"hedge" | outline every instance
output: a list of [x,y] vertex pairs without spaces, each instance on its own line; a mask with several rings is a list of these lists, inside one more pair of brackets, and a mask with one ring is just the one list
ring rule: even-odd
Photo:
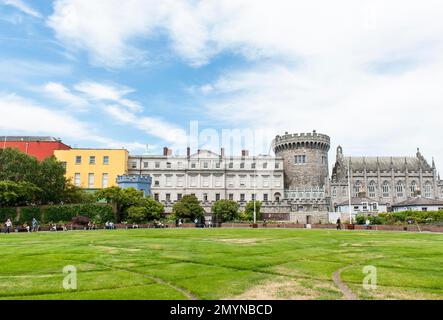
[[[434,224],[443,222],[443,211],[400,211],[402,212],[397,212],[381,213],[377,216],[370,216],[369,219],[371,224],[385,224],[389,225],[394,224],[407,224],[409,220],[414,223],[423,224]],[[358,215],[356,218],[358,224],[364,224],[366,219],[366,215]]]
[[111,205],[87,204],[74,204],[72,205],[58,205],[43,207],[22,207],[20,211],[20,216],[18,221],[16,221],[16,208],[0,208],[0,222],[3,223],[7,218],[11,218],[13,222],[21,224],[26,223],[30,224],[35,217],[40,223],[46,223],[53,222],[57,223],[62,222],[69,222],[74,216],[85,216],[98,223],[103,223],[107,221],[114,221],[114,214]]
[[39,222],[41,219],[41,208],[39,207],[23,207],[25,208],[21,208],[19,222],[21,224],[25,223],[31,224],[33,218],[36,218]]
[[15,221],[17,213],[15,208],[0,208],[0,224],[3,225],[9,217],[12,221]]
[[111,205],[84,204],[77,204],[75,205],[59,205],[47,207],[43,211],[43,215],[42,220],[44,223],[55,222],[59,222],[63,221],[66,222],[70,221],[73,217],[78,216],[84,216],[88,217],[98,223],[105,223],[103,222],[114,220],[114,216]]

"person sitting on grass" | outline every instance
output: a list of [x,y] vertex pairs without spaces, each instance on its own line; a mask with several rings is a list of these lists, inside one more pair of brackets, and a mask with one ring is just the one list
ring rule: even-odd
[[30,230],[30,226],[26,223],[24,223],[22,227],[24,228],[22,229],[25,229],[29,234]]
[[50,226],[50,230],[53,231],[57,231],[57,225],[55,223],[51,223]]

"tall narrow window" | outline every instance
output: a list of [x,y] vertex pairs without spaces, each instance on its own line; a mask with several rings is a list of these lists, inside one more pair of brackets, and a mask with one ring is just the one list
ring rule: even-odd
[[383,197],[387,198],[390,197],[390,187],[389,182],[385,181],[383,184],[383,188],[382,189],[383,193]]
[[427,198],[431,198],[432,194],[432,188],[430,183],[428,182],[426,182],[424,186],[424,197]]
[[376,185],[375,181],[371,181],[369,184],[368,189],[370,199],[371,198],[377,197],[376,196]]
[[417,190],[417,185],[416,181],[412,181],[410,185],[410,196],[413,197],[414,197]]
[[103,164],[105,165],[109,165],[109,156],[103,156]]
[[75,186],[80,187],[81,183],[80,178],[80,176],[81,178],[80,173],[75,173],[74,180],[74,182]]
[[102,188],[107,188],[108,186],[108,173],[103,173],[102,178]]
[[402,198],[404,195],[404,189],[403,182],[399,181],[397,184],[396,189],[397,197]]
[[96,157],[94,156],[90,156],[89,159],[89,163],[90,165],[94,165],[96,162]]
[[75,159],[75,164],[81,164],[82,160],[82,157],[80,156],[76,156]]
[[89,173],[88,176],[88,188],[94,188],[94,173]]

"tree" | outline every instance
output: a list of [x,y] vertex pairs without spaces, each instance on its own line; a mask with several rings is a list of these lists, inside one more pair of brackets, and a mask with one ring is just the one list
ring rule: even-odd
[[2,181],[0,181],[0,206],[15,206],[26,205],[34,202],[38,194],[40,194],[42,190],[32,183],[26,182]]
[[219,219],[222,221],[233,221],[239,218],[239,205],[237,202],[230,200],[223,200],[225,199],[217,201],[213,204],[211,209],[213,214],[217,217],[217,221]]
[[157,219],[161,219],[164,212],[164,205],[155,200],[150,197],[146,197],[148,198],[142,198],[138,205],[139,206],[146,208],[146,220],[149,221],[155,220]]
[[146,207],[136,206],[131,206],[127,211],[127,215],[129,222],[138,223],[140,223],[147,220],[146,219],[148,214],[148,210]]
[[192,195],[184,195],[180,201],[176,202],[173,206],[173,213],[176,218],[191,219],[189,220],[193,221],[197,218],[200,222],[204,216],[204,210],[201,206],[200,203],[196,197]]
[[[251,201],[247,203],[245,209],[245,214],[248,218],[249,221],[253,221],[254,209],[254,201]],[[256,219],[259,220],[261,219],[261,215],[260,211],[261,207],[261,202],[259,201],[255,201],[256,205]]]
[[140,191],[134,188],[123,189],[117,186],[113,186],[97,191],[96,194],[96,199],[100,200],[104,199],[113,206],[115,214],[115,218],[118,223],[125,217],[126,212],[131,206],[139,204],[143,198],[143,191]]
[[58,203],[64,200],[65,192],[67,181],[64,175],[65,174],[65,170],[62,164],[57,161],[55,157],[50,157],[45,159],[38,164],[38,169],[36,174],[36,178],[35,182],[43,191],[39,199],[44,203]]
[[36,181],[38,174],[39,164],[37,159],[21,152],[17,149],[7,148],[5,149],[0,149],[0,180],[6,180],[15,182],[26,181],[32,183]]

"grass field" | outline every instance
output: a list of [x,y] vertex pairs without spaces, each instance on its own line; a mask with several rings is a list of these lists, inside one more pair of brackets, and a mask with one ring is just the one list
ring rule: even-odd
[[[343,291],[333,280],[332,275],[341,268],[341,279],[356,297],[363,299],[443,299],[443,235],[393,232],[279,229],[141,229],[136,230],[94,231],[81,231],[49,233],[0,235],[0,299],[341,299],[345,298]],[[66,264],[77,267],[77,290],[63,290],[62,282],[65,275],[61,271]],[[367,265],[377,266],[377,289],[369,291],[363,288],[362,282],[365,275],[361,269]]]

